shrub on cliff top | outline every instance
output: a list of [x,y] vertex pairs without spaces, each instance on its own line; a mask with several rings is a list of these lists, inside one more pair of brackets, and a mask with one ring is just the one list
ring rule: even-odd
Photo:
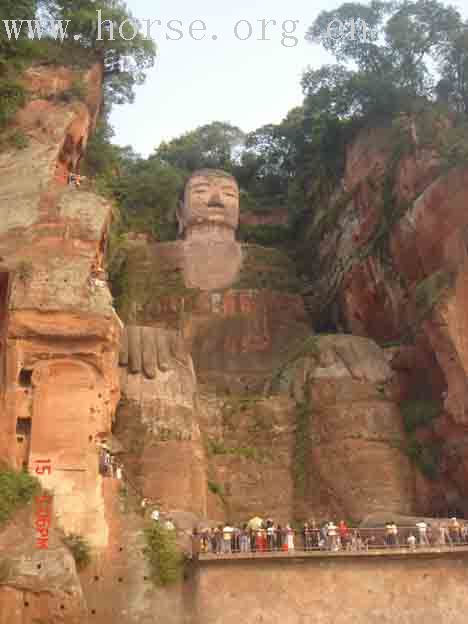
[[9,469],[0,467],[0,527],[8,521],[16,511],[20,507],[30,501],[40,490],[40,485],[36,478],[31,476],[26,472],[19,472]]
[[158,585],[167,585],[176,582],[181,578],[182,570],[183,557],[177,546],[175,531],[164,528],[159,522],[155,522],[152,526],[145,529],[144,533],[146,541],[146,545],[144,553],[149,563],[153,582]]

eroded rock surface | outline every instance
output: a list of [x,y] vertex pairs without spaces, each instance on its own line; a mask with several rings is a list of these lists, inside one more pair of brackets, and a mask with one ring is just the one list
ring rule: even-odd
[[[105,547],[108,533],[99,473],[96,443],[99,437],[110,433],[112,418],[119,396],[117,363],[121,324],[114,309],[102,266],[111,217],[111,205],[91,192],[67,186],[67,174],[78,166],[100,107],[102,72],[97,66],[87,72],[36,68],[25,74],[24,83],[33,93],[31,100],[17,115],[15,123],[28,138],[28,145],[22,150],[3,151],[0,155],[0,208],[2,215],[0,232],[1,316],[1,357],[2,363],[0,452],[3,458],[16,468],[27,466],[33,473],[36,460],[50,460],[51,472],[40,477],[44,485],[55,492],[55,507],[63,529],[85,535],[94,546]],[[60,94],[70,88],[79,77],[87,87],[87,95],[84,101],[60,99]]]
[[[454,464],[465,462],[464,451],[453,449],[453,438],[466,436],[468,395],[466,363],[466,276],[467,268],[466,231],[468,220],[466,209],[468,173],[466,167],[448,167],[437,147],[450,125],[449,121],[437,119],[428,112],[411,119],[403,117],[390,126],[363,130],[348,148],[345,171],[340,188],[330,202],[316,218],[314,228],[316,238],[306,245],[312,252],[312,287],[306,299],[308,308],[318,325],[333,324],[354,334],[368,336],[383,345],[390,344],[394,347],[393,362],[403,384],[401,400],[441,403],[439,423],[415,433],[420,444],[436,458],[439,483],[456,482],[460,490],[458,508],[462,507],[465,491]],[[443,513],[453,506],[453,500],[442,507],[428,503],[434,513]],[[435,482],[434,497],[438,496]]]

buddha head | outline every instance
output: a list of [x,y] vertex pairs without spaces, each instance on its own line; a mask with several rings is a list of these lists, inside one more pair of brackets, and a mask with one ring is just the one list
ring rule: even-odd
[[222,171],[211,169],[205,169],[194,172],[185,186],[184,199],[180,206],[178,211],[179,233],[186,237],[196,230],[211,228],[221,229],[231,233],[233,239],[239,220],[239,188],[235,179],[230,175]]

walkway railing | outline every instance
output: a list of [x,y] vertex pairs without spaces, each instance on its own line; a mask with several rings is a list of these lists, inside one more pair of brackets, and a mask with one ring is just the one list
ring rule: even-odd
[[398,550],[413,551],[432,549],[449,549],[468,545],[468,532],[464,529],[460,531],[452,531],[435,526],[428,529],[425,534],[419,532],[417,527],[398,527],[398,535],[389,535],[386,529],[382,527],[350,529],[346,535],[323,535],[320,530],[312,530],[306,534],[296,531],[292,533],[273,531],[269,535],[264,531],[257,531],[234,533],[230,539],[224,539],[222,532],[215,534],[200,533],[200,556],[210,558],[221,556],[234,558],[239,555],[261,556],[266,554],[273,555],[320,552],[337,553],[362,553],[379,550],[394,551]]

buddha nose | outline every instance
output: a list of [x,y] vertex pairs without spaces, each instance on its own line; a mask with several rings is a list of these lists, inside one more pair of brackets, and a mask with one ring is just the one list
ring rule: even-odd
[[210,207],[215,207],[219,206],[222,207],[224,206],[221,195],[220,191],[218,189],[214,189],[212,193],[209,200],[208,205]]

